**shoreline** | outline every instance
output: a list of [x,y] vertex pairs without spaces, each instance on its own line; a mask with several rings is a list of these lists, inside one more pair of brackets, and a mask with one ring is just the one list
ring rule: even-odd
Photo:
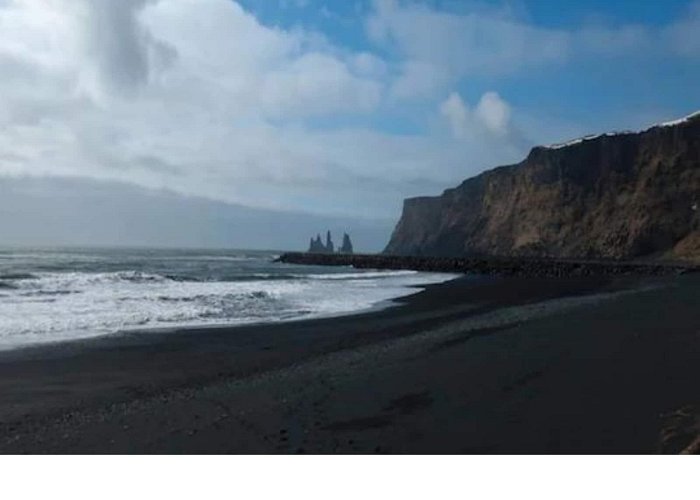
[[288,252],[279,256],[276,261],[284,263],[330,266],[349,266],[360,269],[365,268],[392,270],[406,269],[430,272],[446,272],[509,277],[558,277],[611,276],[660,276],[686,274],[700,272],[700,265],[687,262],[675,262],[644,260],[632,260],[628,261],[612,260],[559,259],[549,258],[519,257],[432,257],[377,254],[333,254]]
[[116,338],[134,335],[161,335],[189,331],[194,332],[198,330],[227,329],[242,327],[260,327],[306,321],[337,318],[372,313],[400,306],[403,299],[419,293],[429,287],[465,277],[454,273],[430,273],[450,275],[443,281],[406,285],[404,289],[405,293],[388,299],[381,300],[369,306],[353,310],[329,313],[320,313],[286,319],[274,320],[256,320],[248,322],[230,323],[187,324],[162,325],[150,327],[134,327],[114,331],[50,341],[43,341],[13,346],[0,347],[0,362],[16,353],[21,356],[23,351],[30,352],[34,350],[69,348],[73,345],[78,345],[91,342],[110,337]]
[[[42,346],[18,356],[0,356],[0,452],[93,453],[383,453],[438,453],[575,452],[583,449],[601,452],[650,452],[657,451],[660,430],[658,413],[695,404],[696,345],[698,278],[691,276],[654,278],[458,278],[398,299],[401,306],[347,316],[263,325],[214,328],[105,337],[58,348]],[[659,381],[639,380],[634,402],[620,398],[619,386],[630,383],[618,370],[624,368],[646,379],[653,375],[647,365],[656,355]],[[602,401],[591,408],[572,398],[586,380],[598,387]],[[684,343],[667,344],[655,329],[663,318],[666,332],[683,331]],[[648,346],[623,356],[619,346],[638,341],[640,331],[648,330]],[[621,435],[610,437],[597,420],[604,409]],[[631,419],[644,433],[636,438],[623,429]],[[503,419],[501,414],[527,416],[530,421],[516,424]],[[579,411],[552,417],[566,401]],[[583,426],[586,443],[576,441],[576,425]],[[627,318],[631,309],[640,312],[637,319],[613,321],[614,317]],[[561,434],[554,444],[546,435],[552,431]],[[678,369],[689,382],[679,384]],[[652,405],[636,416],[628,412]],[[651,285],[666,287],[631,292]],[[657,317],[662,310],[669,318]]]

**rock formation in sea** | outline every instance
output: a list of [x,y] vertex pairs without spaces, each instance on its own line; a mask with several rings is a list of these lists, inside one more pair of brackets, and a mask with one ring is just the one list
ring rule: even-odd
[[309,247],[308,252],[311,253],[325,253],[325,246],[322,241],[319,233],[316,238],[311,238]]
[[436,256],[477,256],[481,255],[625,259],[641,257],[700,260],[700,112],[679,120],[654,126],[641,132],[619,132],[585,137],[564,144],[534,147],[521,163],[487,171],[438,196],[405,199],[402,215],[384,252],[388,254]]
[[344,233],[343,237],[343,241],[341,246],[338,250],[339,253],[348,254],[353,254],[353,246],[350,238],[348,234]]
[[330,231],[327,231],[325,245],[321,238],[320,234],[317,234],[316,238],[311,238],[308,250],[309,253],[314,253],[331,254],[335,252],[335,248]]
[[330,231],[327,231],[325,249],[326,253],[334,253],[335,250],[333,241],[332,240]]

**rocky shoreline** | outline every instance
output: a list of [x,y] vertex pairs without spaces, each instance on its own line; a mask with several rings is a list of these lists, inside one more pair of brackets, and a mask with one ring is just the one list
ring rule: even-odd
[[468,273],[499,276],[544,277],[618,276],[629,275],[661,276],[682,274],[700,271],[700,266],[681,263],[670,263],[646,261],[609,261],[601,260],[595,261],[522,258],[475,258],[467,257],[459,258],[437,257],[399,256],[376,254],[361,254],[349,255],[290,252],[281,255],[276,261],[291,264],[334,266],[351,266],[355,268],[365,268],[395,270],[409,270],[435,272]]

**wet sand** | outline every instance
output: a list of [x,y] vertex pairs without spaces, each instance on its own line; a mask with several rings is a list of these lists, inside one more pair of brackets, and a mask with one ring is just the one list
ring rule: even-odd
[[643,453],[695,451],[700,433],[700,275],[641,278],[464,278],[434,286],[401,300],[401,305],[383,310],[343,317],[254,326],[122,334],[98,339],[0,353],[0,453]]

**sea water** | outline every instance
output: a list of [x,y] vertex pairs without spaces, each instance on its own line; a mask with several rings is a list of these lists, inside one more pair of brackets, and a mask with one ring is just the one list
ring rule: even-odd
[[286,321],[350,313],[367,309],[416,291],[415,287],[452,279],[452,275],[409,271],[356,270],[348,267],[301,266],[273,262],[279,252],[232,250],[78,249],[0,249],[0,350],[35,344],[93,337],[131,330],[147,330],[152,328],[243,324]]

